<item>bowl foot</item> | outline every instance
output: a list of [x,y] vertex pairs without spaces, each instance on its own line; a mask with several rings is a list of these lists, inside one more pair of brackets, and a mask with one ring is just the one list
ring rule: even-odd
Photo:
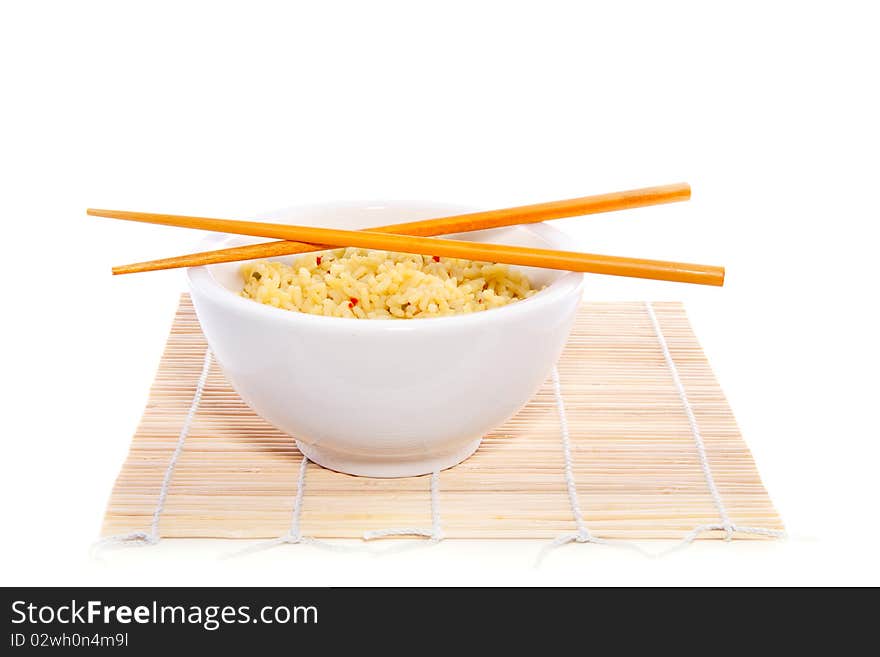
[[308,459],[326,468],[343,473],[360,476],[380,478],[396,478],[423,475],[452,467],[470,457],[478,448],[482,440],[482,436],[448,453],[409,458],[405,460],[395,461],[383,460],[344,453],[318,446],[306,444],[297,440],[297,447]]

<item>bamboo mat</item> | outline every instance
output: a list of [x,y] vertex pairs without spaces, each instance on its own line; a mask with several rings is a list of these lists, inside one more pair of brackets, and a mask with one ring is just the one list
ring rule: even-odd
[[[679,539],[701,526],[700,538],[760,538],[783,528],[730,409],[679,303],[584,303],[557,369],[570,436],[570,478],[566,474],[560,415],[551,380],[515,417],[487,436],[473,457],[439,475],[437,520],[445,538],[553,538],[578,530],[568,483],[592,537],[626,539]],[[302,458],[292,439],[254,414],[230,388],[217,364],[210,364],[200,398],[194,399],[207,348],[188,296],[184,294],[141,421],[109,501],[101,534],[107,536],[154,530],[155,537],[274,538],[289,532]],[[350,538],[390,527],[432,527],[431,476],[375,480],[341,474],[307,463],[298,527],[304,536]],[[757,532],[730,531],[730,526],[757,528]],[[704,446],[706,469],[700,459],[700,440]],[[168,496],[161,497],[164,479]]]

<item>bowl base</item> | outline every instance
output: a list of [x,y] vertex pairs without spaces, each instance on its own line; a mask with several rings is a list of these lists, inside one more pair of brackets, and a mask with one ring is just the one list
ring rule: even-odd
[[296,444],[299,450],[310,460],[326,468],[346,474],[378,478],[397,478],[424,475],[452,467],[460,463],[472,455],[480,445],[482,436],[451,452],[443,454],[392,462],[360,457],[313,445],[309,445],[297,440]]

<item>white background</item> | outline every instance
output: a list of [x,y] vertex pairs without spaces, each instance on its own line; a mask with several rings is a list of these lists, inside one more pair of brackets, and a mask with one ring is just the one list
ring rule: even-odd
[[[3,228],[2,416],[0,577],[3,584],[529,584],[877,583],[878,370],[877,254],[878,192],[878,23],[868,2],[814,2],[664,3],[444,2],[9,2],[0,9],[0,193]],[[683,299],[792,538],[774,544],[701,545],[659,561],[597,546],[570,546],[555,552],[539,570],[530,566],[540,544],[459,542],[382,558],[288,547],[234,562],[217,559],[236,546],[221,542],[166,542],[154,548],[114,551],[98,562],[89,558],[107,498],[139,417],[183,281],[180,271],[111,278],[110,265],[188,252],[201,236],[185,231],[85,217],[86,206],[239,217],[299,203],[344,199],[427,199],[502,207],[682,180],[693,185],[692,202],[557,222],[588,251],[727,265],[727,285],[720,289],[593,276],[589,280],[589,299]]]

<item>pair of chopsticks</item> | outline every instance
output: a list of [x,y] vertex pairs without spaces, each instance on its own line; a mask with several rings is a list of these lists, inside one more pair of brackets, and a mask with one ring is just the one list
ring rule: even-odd
[[256,222],[113,210],[87,209],[89,215],[204,230],[272,238],[280,241],[205,252],[115,267],[112,273],[122,274],[210,264],[310,252],[342,247],[357,247],[573,271],[722,286],[725,272],[722,267],[495,244],[480,243],[436,238],[431,236],[486,229],[686,200],[690,198],[690,186],[680,183],[560,201],[404,223],[356,231]]

